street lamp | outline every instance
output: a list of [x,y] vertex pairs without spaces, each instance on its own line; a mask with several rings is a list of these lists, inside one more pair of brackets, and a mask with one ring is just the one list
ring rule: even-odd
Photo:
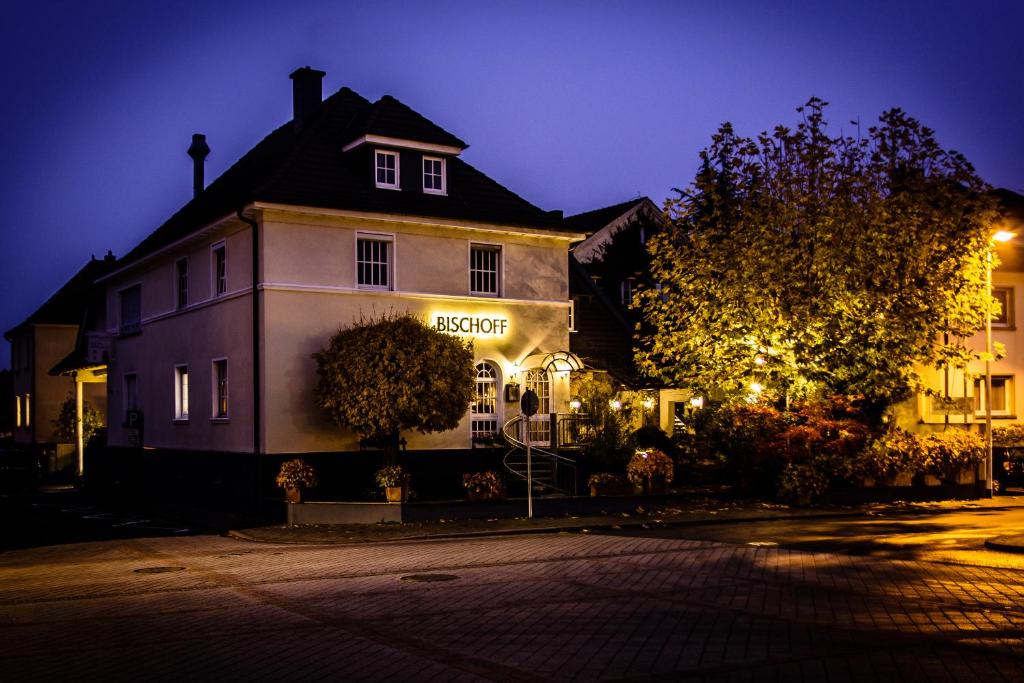
[[992,234],[992,243],[987,253],[986,270],[986,319],[985,334],[986,338],[985,373],[985,413],[986,435],[986,485],[985,498],[993,498],[993,489],[994,467],[993,463],[992,386],[991,361],[993,355],[992,334],[992,312],[991,308],[992,294],[992,253],[995,242],[1007,242],[1016,237],[1016,233],[1000,230]]

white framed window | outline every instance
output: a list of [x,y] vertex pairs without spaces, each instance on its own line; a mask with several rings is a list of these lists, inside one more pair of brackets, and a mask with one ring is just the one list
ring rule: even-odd
[[225,358],[212,359],[212,388],[213,408],[212,417],[215,419],[227,419],[229,416],[229,387],[228,360]]
[[992,296],[999,302],[1001,310],[999,314],[993,316],[991,324],[993,328],[1004,328],[1011,329],[1015,327],[1014,312],[1014,290],[1012,287],[996,286],[992,290]]
[[431,157],[423,156],[423,189],[424,193],[442,195],[446,195],[446,163],[445,159],[437,157]]
[[497,398],[498,372],[495,366],[488,362],[482,361],[476,364],[476,374],[474,400],[471,406],[471,438],[496,436],[498,431]]
[[629,306],[633,303],[635,284],[635,278],[631,277],[628,277],[620,283],[620,300],[623,306]]
[[381,150],[375,150],[375,183],[377,188],[399,190],[400,184],[399,154],[396,152]]
[[141,332],[141,284],[137,284],[124,289],[119,292],[119,334],[124,335],[135,334]]
[[490,296],[501,296],[501,249],[500,245],[470,244],[470,291],[471,295]]
[[188,306],[188,258],[181,258],[175,262],[176,294],[177,309],[182,309]]
[[212,294],[214,297],[221,296],[227,292],[226,253],[225,244],[221,242],[212,246],[212,281],[213,279]]
[[568,318],[568,332],[576,332],[576,299],[569,299]]
[[127,411],[138,410],[138,385],[136,373],[125,373],[123,376],[123,384],[124,410]]
[[[992,415],[1005,417],[1014,414],[1014,378],[1010,375],[992,375]],[[986,415],[985,390],[986,381],[984,377],[974,379],[974,407],[976,416],[982,416]]]
[[187,421],[189,417],[189,372],[188,365],[177,365],[175,368],[175,403],[174,420]]
[[385,235],[357,235],[356,246],[356,258],[357,286],[362,288],[388,290],[393,289],[393,237]]

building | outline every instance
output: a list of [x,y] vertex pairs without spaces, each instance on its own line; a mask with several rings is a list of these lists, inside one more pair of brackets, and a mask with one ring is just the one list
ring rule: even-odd
[[[340,328],[389,312],[412,312],[439,329],[472,338],[477,362],[477,400],[457,430],[439,434],[403,434],[412,453],[469,450],[475,434],[492,434],[518,413],[518,387],[530,387],[541,396],[541,413],[559,412],[569,400],[568,374],[551,361],[551,354],[569,349],[568,248],[584,236],[563,227],[561,213],[542,211],[463,161],[466,143],[388,95],[372,103],[346,87],[321,102],[323,72],[306,67],[292,73],[294,118],[270,134],[206,188],[201,177],[206,141],[197,137],[189,151],[195,161],[196,194],[191,201],[119,261],[116,270],[102,279],[107,295],[106,330],[115,337],[109,365],[110,446],[175,454],[216,452],[257,457],[274,456],[355,452],[361,447],[357,435],[340,432],[312,402],[317,368],[311,356]],[[540,426],[533,437],[542,442],[547,436]]]
[[[54,294],[35,311],[17,326],[5,332],[4,337],[11,343],[11,382],[14,399],[13,439],[16,443],[53,452],[58,442],[56,421],[62,405],[76,391],[73,377],[51,375],[50,370],[72,352],[78,339],[89,308],[94,305],[97,292],[93,285],[96,279],[111,271],[115,263],[114,255],[109,253],[102,259],[92,258]],[[106,393],[102,385],[93,385],[85,392],[84,399],[102,415],[106,414]],[[58,468],[71,463],[56,463]]]

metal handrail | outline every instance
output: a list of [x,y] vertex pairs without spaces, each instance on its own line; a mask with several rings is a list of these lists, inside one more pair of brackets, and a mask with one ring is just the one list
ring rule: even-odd
[[[532,454],[547,460],[553,465],[553,475],[557,485],[558,479],[558,470],[559,464],[570,472],[572,476],[572,481],[571,491],[535,479],[533,483],[555,492],[577,494],[578,488],[576,462],[572,459],[539,447],[531,446],[530,450]],[[527,476],[516,469],[510,464],[509,460],[511,455],[526,451],[526,443],[511,433],[512,425],[520,425],[525,423],[522,414],[510,419],[502,426],[501,433],[503,437],[513,448],[503,457],[503,463],[506,469],[513,474],[525,480]]]

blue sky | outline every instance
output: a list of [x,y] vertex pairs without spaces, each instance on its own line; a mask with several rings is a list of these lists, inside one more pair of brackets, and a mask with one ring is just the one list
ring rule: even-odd
[[[830,119],[837,130],[858,119],[867,126],[885,109],[898,105],[934,129],[943,145],[963,152],[989,183],[1024,192],[1024,59],[1018,33],[1024,22],[1024,3],[1016,2],[608,2],[235,2],[37,2],[6,10],[0,37],[5,92],[0,101],[0,288],[0,330],[16,325],[91,257],[110,249],[121,256],[191,197],[191,162],[185,153],[193,132],[204,132],[211,147],[206,176],[211,180],[291,114],[290,71],[306,64],[326,71],[325,95],[346,84],[370,99],[389,93],[470,143],[464,159],[544,209],[576,213],[644,194],[659,202],[693,179],[698,153],[723,120],[747,134],[796,120],[794,109],[814,94],[830,102]],[[1,344],[0,367],[8,366],[8,345]]]

